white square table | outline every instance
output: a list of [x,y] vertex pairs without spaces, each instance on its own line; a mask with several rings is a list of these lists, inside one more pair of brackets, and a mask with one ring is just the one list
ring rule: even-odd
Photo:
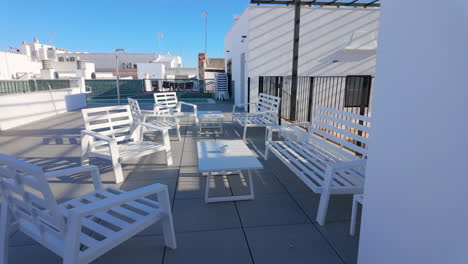
[[[234,201],[243,200],[254,200],[254,189],[251,170],[254,169],[263,169],[263,167],[254,154],[246,145],[243,140],[204,140],[197,142],[198,154],[198,160],[199,170],[201,174],[207,173],[208,175],[206,186],[205,199],[205,203],[214,202]],[[231,175],[231,172],[239,172],[242,170],[247,170],[249,179],[250,189],[250,194],[244,195],[221,197],[209,197],[209,189],[211,177],[218,175]],[[226,146],[226,150],[224,153],[221,147]]]
[[[222,134],[222,123],[224,116],[223,112],[219,111],[198,111],[197,113],[197,117],[199,121],[199,134],[209,135],[210,134]],[[203,129],[213,129],[213,132],[203,132]]]

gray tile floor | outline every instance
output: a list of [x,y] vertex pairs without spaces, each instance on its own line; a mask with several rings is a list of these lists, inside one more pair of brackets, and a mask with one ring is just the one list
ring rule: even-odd
[[[199,136],[192,120],[184,120],[181,132],[183,136],[180,142],[171,131],[171,142],[174,158],[174,165],[166,167],[163,153],[157,153],[131,162],[124,167],[125,181],[117,186],[125,190],[131,190],[154,183],[164,183],[170,188],[178,247],[175,251],[164,247],[160,227],[156,224],[97,259],[95,263],[279,263],[356,263],[357,256],[358,238],[348,236],[352,196],[335,196],[331,200],[327,224],[322,227],[314,222],[319,196],[310,191],[291,171],[272,155],[268,161],[263,159],[264,145],[264,129],[254,128],[248,130],[248,145],[258,156],[265,168],[254,172],[255,200],[248,201],[205,204],[203,199],[206,177],[198,177],[196,143],[200,139],[215,139],[215,136]],[[47,170],[78,166],[80,162],[80,130],[84,128],[80,111],[61,115],[0,133],[0,152],[43,166]],[[30,263],[40,259],[42,263],[60,263],[60,258],[19,232],[12,235],[9,250],[9,263]],[[49,181],[58,200],[63,201],[91,191],[93,187],[90,179],[75,177]],[[248,191],[243,175],[213,177],[209,194],[217,195],[244,194]],[[241,132],[238,126],[230,124],[232,104],[199,104],[199,110],[221,110],[225,112],[224,133],[216,138],[238,139]],[[104,184],[112,185],[113,173],[109,163],[96,159],[91,163],[99,166]]]

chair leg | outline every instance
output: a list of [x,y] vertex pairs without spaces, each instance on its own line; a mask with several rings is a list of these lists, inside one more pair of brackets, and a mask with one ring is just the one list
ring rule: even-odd
[[353,197],[352,207],[352,211],[350,227],[350,235],[353,236],[355,235],[356,222],[357,212],[358,203],[355,197]]
[[4,264],[8,263],[8,244],[10,231],[9,228],[10,224],[9,221],[10,217],[8,213],[8,203],[5,198],[0,206],[1,206],[0,223],[0,264]]
[[168,166],[172,165],[173,163],[171,147],[170,143],[169,134],[168,130],[163,130],[162,133],[163,137],[163,141],[166,148],[165,152],[166,154],[166,162]]
[[181,125],[177,125],[176,130],[179,142],[180,141],[181,141],[180,126]]
[[318,211],[317,214],[316,220],[322,227],[325,223],[325,221],[329,203],[330,197],[330,190],[332,185],[334,169],[330,167],[326,167],[325,179],[324,183],[322,186],[322,190],[320,198]]
[[169,193],[166,186],[166,190],[162,192],[157,193],[157,197],[160,209],[160,210],[166,214],[166,216],[162,221],[163,234],[165,243],[166,246],[172,249],[176,249],[177,245],[176,244],[176,240],[174,227],[171,210],[170,202],[169,197]]
[[124,178],[122,168],[122,166],[119,160],[119,156],[117,155],[112,155],[111,153],[111,159],[114,172],[115,179],[115,183],[118,183],[123,182]]
[[88,140],[89,140],[87,136],[81,138],[82,141],[81,146],[81,165],[84,166],[89,165],[89,144]]
[[83,153],[82,151],[81,158],[81,166],[84,166],[89,165],[90,160],[89,157],[89,153],[90,152],[86,151]]
[[64,249],[63,260],[63,264],[79,264],[79,259],[80,237],[81,229],[80,220],[72,215],[68,220],[69,221],[67,224],[69,229],[67,235],[65,242]]
[[269,149],[267,146],[265,152],[264,156],[265,160],[268,160],[269,156]]
[[245,142],[246,138],[247,130],[247,126],[244,126],[243,139]]

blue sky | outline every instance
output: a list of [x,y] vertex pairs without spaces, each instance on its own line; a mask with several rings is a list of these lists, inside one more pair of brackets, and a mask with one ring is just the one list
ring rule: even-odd
[[116,0],[82,0],[78,1],[40,0],[0,0],[0,50],[6,50],[9,46],[18,47],[22,40],[31,42],[34,36],[38,37],[39,41],[43,43],[48,43],[50,36],[50,32],[54,32],[53,45],[73,51],[106,52],[113,52],[115,48],[124,48],[131,53],[145,53],[158,52],[157,34],[161,31],[165,35],[161,42],[161,49],[164,53],[168,51],[172,54],[182,56],[184,67],[196,66],[196,57],[198,52],[204,50],[204,30],[205,22],[202,13],[208,11],[208,57],[224,57],[224,36],[233,23],[233,16],[241,14],[250,1],[246,0],[136,0],[132,1]]

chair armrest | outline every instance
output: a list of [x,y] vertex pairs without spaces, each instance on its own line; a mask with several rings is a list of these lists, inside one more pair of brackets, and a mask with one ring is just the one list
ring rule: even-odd
[[334,170],[348,169],[352,168],[365,167],[367,162],[367,160],[365,159],[356,159],[358,160],[348,161],[341,161],[330,164],[330,167]]
[[68,210],[68,213],[76,217],[83,217],[107,210],[113,207],[141,198],[143,198],[152,194],[158,194],[164,192],[168,192],[167,186],[162,184],[153,184],[148,186],[144,187],[131,191],[122,193],[123,194],[118,195],[79,207]]
[[110,142],[115,141],[113,138],[107,136],[100,133],[88,130],[82,130],[81,133],[82,138],[85,135],[93,137],[110,143]]
[[143,115],[154,115],[154,113],[155,115],[154,110],[140,110]]
[[93,165],[89,165],[85,166],[70,168],[58,170],[53,171],[44,173],[44,174],[47,179],[73,175],[78,174],[85,172],[89,172],[91,175],[93,179],[93,184],[95,189],[98,190],[102,189],[102,184],[98,167]]
[[186,105],[192,107],[194,110],[195,112],[197,108],[197,105],[181,101],[180,101],[177,103],[181,106],[182,105]]
[[246,106],[249,105],[253,105],[257,103],[245,103],[243,104],[237,104],[233,105],[233,112],[235,112],[236,107]]

